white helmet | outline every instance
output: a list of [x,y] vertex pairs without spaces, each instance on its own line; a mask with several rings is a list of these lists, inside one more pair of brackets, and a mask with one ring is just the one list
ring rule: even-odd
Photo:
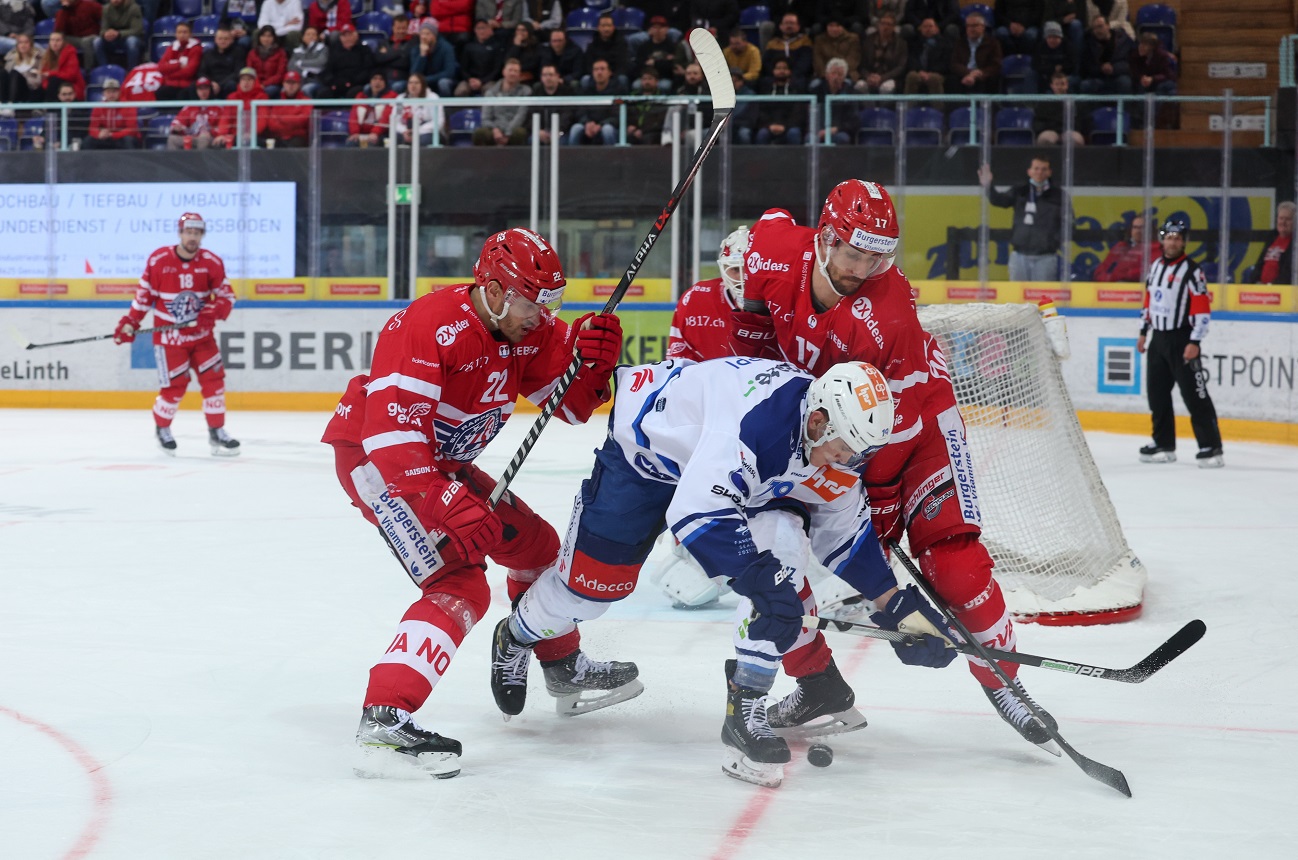
[[743,308],[744,256],[749,246],[749,232],[747,227],[741,225],[725,238],[720,248],[717,261],[723,283],[737,306]]
[[[842,439],[857,455],[845,466],[856,469],[869,455],[887,445],[894,419],[894,405],[887,381],[876,367],[864,362],[844,362],[835,365],[809,385],[803,419],[803,445],[808,458],[812,449],[833,439]],[[814,441],[808,437],[806,422],[814,410],[824,410],[829,420],[823,435]]]

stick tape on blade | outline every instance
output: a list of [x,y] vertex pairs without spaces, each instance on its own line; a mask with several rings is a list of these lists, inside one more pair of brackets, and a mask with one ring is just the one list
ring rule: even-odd
[[719,44],[709,31],[703,28],[695,28],[688,35],[688,41],[703,71],[708,84],[714,110],[728,110],[734,108],[736,101],[733,83],[728,66]]

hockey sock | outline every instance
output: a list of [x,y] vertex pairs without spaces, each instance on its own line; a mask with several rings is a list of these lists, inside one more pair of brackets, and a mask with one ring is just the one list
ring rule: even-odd
[[[822,633],[804,628],[791,649],[782,656],[782,663],[785,673],[792,678],[798,678],[824,671],[832,660],[832,652]],[[817,615],[816,601],[809,582],[804,578],[799,593],[807,615]]]
[[[981,644],[1004,650],[1016,650],[1016,636],[1001,589],[992,576],[992,561],[985,548],[974,534],[962,534],[939,541],[920,554],[919,562],[925,575],[961,621]],[[983,686],[995,689],[1004,685],[985,662],[970,658],[970,670]],[[1018,664],[1001,663],[1001,667],[1012,679],[1017,675]]]
[[773,685],[776,674],[775,668],[759,662],[753,661],[742,654],[738,656],[736,669],[731,680],[737,687],[744,688],[758,692],[768,692]]
[[178,409],[179,402],[166,400],[160,394],[156,399],[152,410],[156,426],[161,427],[169,427],[172,423]]
[[[580,649],[580,631],[575,628],[570,632],[551,639],[542,639],[536,643],[534,652],[539,661],[546,662],[560,661]],[[519,599],[544,570],[518,571],[510,569],[506,581],[508,595],[512,605],[516,605]],[[525,641],[514,628],[511,623],[511,630],[519,641]]]

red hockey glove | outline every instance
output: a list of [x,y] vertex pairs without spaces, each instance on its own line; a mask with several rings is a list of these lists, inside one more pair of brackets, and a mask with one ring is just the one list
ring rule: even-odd
[[773,318],[768,314],[757,313],[745,311],[736,311],[732,316],[731,343],[732,352],[737,356],[782,359],[776,338]]
[[427,526],[439,529],[446,534],[461,558],[479,562],[500,543],[502,536],[502,522],[484,499],[475,496],[466,484],[439,476],[429,486],[419,512],[420,520]]
[[902,516],[903,510],[901,499],[901,486],[899,482],[893,484],[867,487],[872,519],[877,539],[881,542],[889,540],[900,540],[903,528]]
[[128,316],[124,316],[119,322],[114,332],[113,338],[116,344],[132,343],[139,328],[134,321]]
[[575,346],[583,361],[587,365],[596,373],[602,375],[609,375],[617,364],[621,356],[623,333],[616,314],[588,314],[573,323],[575,334]]
[[210,302],[202,306],[196,319],[197,326],[204,329],[213,330],[217,320],[216,315],[216,306]]

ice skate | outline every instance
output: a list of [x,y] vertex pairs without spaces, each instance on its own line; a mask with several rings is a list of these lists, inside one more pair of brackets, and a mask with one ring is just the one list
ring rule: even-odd
[[721,734],[724,747],[722,771],[727,775],[745,782],[772,788],[780,786],[783,778],[783,765],[790,761],[790,752],[786,740],[774,734],[768,722],[764,694],[750,689],[731,687],[729,679],[734,675],[735,661],[730,659],[726,664],[727,688],[728,692],[726,715]]
[[491,677],[491,687],[494,699],[506,722],[523,710],[526,700],[528,671],[533,649],[519,642],[509,629],[509,617],[498,622],[493,634]]
[[1220,468],[1224,466],[1224,462],[1222,448],[1219,446],[1212,448],[1201,448],[1196,454],[1196,461],[1199,468]]
[[460,773],[459,759],[462,753],[461,742],[423,729],[414,722],[409,712],[390,706],[369,706],[364,709],[356,735],[356,742],[361,751],[361,761],[353,770],[361,778],[407,778],[427,776],[443,779],[454,777]]
[[547,690],[556,700],[556,712],[562,716],[573,716],[604,708],[636,697],[643,692],[644,686],[638,679],[638,666],[629,662],[599,662],[591,660],[584,652],[578,650],[561,660],[541,663]]
[[853,707],[855,696],[832,660],[824,671],[797,679],[797,687],[780,701],[770,706],[767,711],[767,717],[772,730],[783,737],[804,738],[837,734],[864,728],[867,724],[864,716]]
[[231,457],[240,455],[240,443],[229,435],[223,426],[215,428],[209,428],[209,439],[212,455],[217,456]]
[[174,457],[176,454],[177,444],[169,426],[165,427],[158,426],[156,428],[156,438],[164,454]]
[[1170,463],[1176,461],[1176,456],[1174,448],[1165,448],[1154,444],[1143,445],[1139,450],[1140,461],[1146,463]]
[[[1027,740],[1053,755],[1060,756],[1061,751],[1047,730],[1046,725],[1052,731],[1057,729],[1057,724],[1053,717],[1036,703],[1016,678],[1012,687],[1004,687],[997,689],[984,688],[985,693],[996,709],[999,715]],[[1033,715],[1024,701],[1032,704],[1045,720],[1045,725]]]

